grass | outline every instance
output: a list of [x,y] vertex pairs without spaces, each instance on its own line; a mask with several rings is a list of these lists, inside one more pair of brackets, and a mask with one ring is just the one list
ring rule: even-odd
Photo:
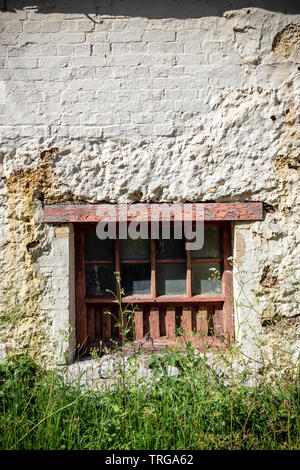
[[[125,380],[121,373],[113,389],[104,392],[82,391],[78,383],[64,384],[56,371],[44,371],[33,362],[28,354],[17,357],[9,357],[0,366],[0,449],[106,449],[186,450],[197,449],[299,449],[300,440],[299,411],[300,398],[299,389],[299,374],[290,374],[269,385],[264,379],[254,387],[245,386],[242,379],[231,381],[216,374],[203,357],[198,356],[188,345],[186,351],[181,353],[168,349],[163,354],[151,356],[149,364],[157,378],[150,383],[140,383],[132,370],[127,372],[133,380]],[[163,373],[167,365],[177,366],[179,374],[176,378]]]

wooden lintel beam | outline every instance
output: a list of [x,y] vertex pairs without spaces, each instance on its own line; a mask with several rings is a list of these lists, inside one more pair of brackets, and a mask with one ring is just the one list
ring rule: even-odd
[[88,204],[76,205],[72,204],[68,205],[59,204],[45,205],[44,210],[44,221],[48,223],[73,223],[78,222],[83,223],[105,221],[117,222],[121,220],[146,222],[151,220],[168,221],[193,221],[200,220],[209,221],[262,220],[263,216],[263,206],[261,202],[235,202],[233,203],[217,203],[157,204],[132,204],[127,206],[120,204],[98,204],[92,205]]

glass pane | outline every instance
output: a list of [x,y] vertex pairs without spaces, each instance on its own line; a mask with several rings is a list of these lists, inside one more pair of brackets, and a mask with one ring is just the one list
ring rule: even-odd
[[186,259],[185,244],[185,239],[174,239],[174,228],[170,227],[170,239],[162,239],[162,232],[160,229],[160,238],[156,242],[156,259]]
[[121,270],[121,274],[122,286],[126,295],[149,294],[151,293],[151,271],[150,264],[122,264]]
[[115,293],[116,287],[114,272],[114,265],[110,264],[85,264],[86,280],[86,297],[95,296],[112,295],[105,290],[107,289],[111,290]]
[[157,280],[157,295],[165,295],[186,294],[186,264],[156,264]]
[[96,226],[86,228],[85,239],[85,259],[90,261],[95,260],[114,260],[114,240],[111,239],[101,240],[97,237],[96,232]]
[[204,228],[204,247],[200,250],[191,250],[191,258],[216,258],[221,257],[221,246],[220,231],[220,227],[214,226],[208,226]]
[[217,263],[210,263],[200,264],[192,263],[192,291],[193,295],[201,294],[206,293],[222,293],[221,272],[221,265]]
[[136,240],[129,238],[124,240],[120,239],[120,258],[124,260],[129,259],[150,259],[150,240],[140,238]]

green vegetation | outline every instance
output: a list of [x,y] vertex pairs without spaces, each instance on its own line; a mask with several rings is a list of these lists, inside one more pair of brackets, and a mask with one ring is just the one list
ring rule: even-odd
[[[299,374],[279,379],[270,386],[264,380],[253,388],[243,384],[242,378],[232,381],[216,373],[200,355],[195,353],[188,343],[185,353],[167,349],[164,353],[153,355],[148,362],[157,379],[146,382],[129,370],[126,382],[122,372],[112,389],[104,392],[83,391],[79,383],[66,385],[55,371],[46,372],[34,364],[29,356],[10,357],[0,366],[0,449],[127,449],[166,450],[195,449],[298,449],[300,444],[299,411],[300,398],[299,389]],[[164,372],[169,364],[179,368],[179,376],[169,376]]]
[[[208,349],[201,355],[193,349],[189,341],[185,341],[185,349],[168,348],[151,356],[147,362],[153,373],[151,378],[140,378],[136,364],[140,354],[134,350],[130,358],[125,353],[128,335],[132,329],[133,309],[129,306],[123,309],[121,300],[124,293],[120,286],[119,298],[115,296],[120,315],[115,321],[121,335],[121,347],[114,352],[119,366],[117,373],[112,372],[113,383],[101,391],[95,391],[81,386],[81,376],[74,383],[66,383],[60,370],[44,370],[31,359],[29,348],[26,355],[13,354],[0,364],[0,449],[42,449],[57,450],[98,449],[113,450],[122,449],[133,450],[258,449],[300,449],[300,392],[299,383],[300,371],[292,360],[288,340],[285,351],[278,342],[277,348],[280,359],[277,365],[277,356],[261,365],[253,377],[253,364],[244,364],[242,355],[234,344],[226,351],[214,352],[214,366],[209,360]],[[276,323],[273,328],[281,338],[285,338],[284,330]],[[169,366],[177,368],[178,375],[168,375]],[[233,364],[239,365],[243,371],[238,373]]]

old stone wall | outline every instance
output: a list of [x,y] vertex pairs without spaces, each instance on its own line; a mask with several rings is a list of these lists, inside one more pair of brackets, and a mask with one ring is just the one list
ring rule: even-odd
[[42,209],[44,202],[145,202],[260,201],[265,203],[265,217],[262,222],[233,224],[235,293],[236,337],[247,355],[257,355],[256,338],[263,339],[265,349],[272,354],[272,344],[278,344],[278,338],[270,328],[271,319],[278,323],[288,335],[293,355],[299,351],[299,164],[300,14],[294,2],[204,0],[160,1],[133,0],[77,1],[8,1],[3,3],[0,15],[0,131],[1,135],[0,238],[1,245],[0,276],[2,309],[1,332],[4,349],[30,344],[40,357],[47,358],[60,342],[63,353],[67,350],[74,332],[74,250],[72,226],[55,228],[42,222]]

